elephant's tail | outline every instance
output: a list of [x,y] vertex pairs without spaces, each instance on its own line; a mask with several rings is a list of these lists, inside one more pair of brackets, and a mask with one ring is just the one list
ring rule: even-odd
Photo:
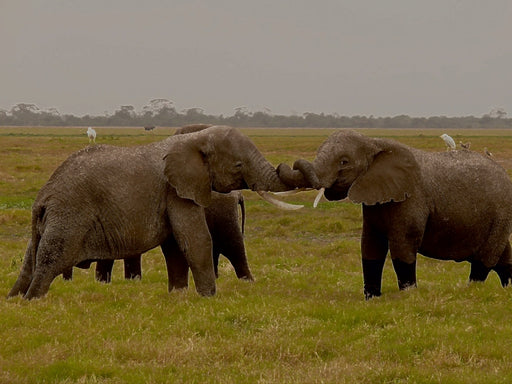
[[241,231],[243,235],[245,232],[245,223],[246,215],[244,198],[242,193],[239,194],[238,204],[240,205],[241,211],[241,217],[242,215],[241,224]]

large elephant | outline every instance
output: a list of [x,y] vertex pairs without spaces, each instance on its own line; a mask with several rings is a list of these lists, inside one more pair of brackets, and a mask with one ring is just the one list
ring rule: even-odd
[[[218,262],[221,253],[231,262],[238,279],[254,280],[249,268],[243,238],[245,219],[245,205],[242,191],[234,191],[228,194],[223,194],[212,192],[212,203],[205,210],[205,216],[212,240],[213,258],[215,274],[218,278]],[[141,260],[141,254],[124,258],[124,274],[126,279],[136,279],[142,277]],[[109,283],[111,279],[114,259],[97,260],[95,274],[97,281]],[[194,124],[181,127],[175,131],[174,135],[198,132],[212,126],[211,124]],[[69,281],[72,277],[72,267],[63,273],[63,278]],[[238,206],[240,206],[242,215],[240,229]],[[178,248],[174,246],[174,252],[179,252]]]
[[[241,191],[234,191],[228,194],[223,194],[212,192],[212,203],[207,207],[205,207],[205,217],[212,240],[213,259],[215,275],[218,278],[218,265],[220,254],[224,255],[228,259],[232,265],[238,278],[246,280],[254,280],[248,264],[244,243],[245,209],[244,197]],[[136,256],[124,259],[124,274],[126,279],[141,278],[142,274],[141,269],[141,255]],[[114,261],[112,258],[111,260],[98,260],[95,273],[97,280],[104,282],[110,283]],[[239,210],[238,206],[240,206],[241,212],[241,222],[239,222]]]
[[312,163],[302,159],[295,161],[293,169],[283,163],[277,168],[281,179],[291,186],[302,187],[325,188],[325,197],[329,200],[340,200],[348,196],[351,201],[363,204],[363,226],[361,243],[365,298],[381,295],[381,285],[383,266],[389,249],[400,290],[416,285],[416,257],[418,252],[426,256],[438,259],[471,262],[470,281],[484,281],[492,268],[497,272],[504,287],[512,281],[512,258],[509,236],[512,231],[512,184],[505,170],[489,157],[467,150],[431,153],[415,149],[391,140],[367,137],[354,131],[344,130],[333,134],[319,147],[316,157]]
[[[211,204],[212,191],[224,193],[239,189],[251,189],[257,191],[283,191],[289,189],[278,177],[276,171],[246,136],[234,128],[215,126],[190,134],[172,136],[162,141],[138,147],[121,147],[102,145],[88,147],[72,155],[61,164],[38,193],[32,209],[32,234],[19,276],[8,296],[23,294],[27,300],[45,295],[55,277],[73,266],[84,266],[97,259],[121,259],[140,254],[161,244],[168,267],[169,290],[186,287],[189,281],[183,277],[190,266],[198,294],[206,296],[214,295],[216,291],[211,239],[203,209]],[[176,248],[183,252],[172,252]]]

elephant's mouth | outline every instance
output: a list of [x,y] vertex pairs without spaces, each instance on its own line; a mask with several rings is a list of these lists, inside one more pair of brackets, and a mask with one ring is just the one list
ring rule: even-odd
[[331,201],[335,201],[342,200],[347,197],[348,193],[348,189],[339,189],[341,188],[331,186],[331,187],[325,189],[324,194],[327,200]]
[[327,188],[321,187],[323,188],[320,188],[318,193],[314,201],[313,206],[315,208],[317,207],[319,202],[324,195],[326,199],[330,201],[337,201],[345,199],[347,196],[347,192],[345,191],[341,191],[337,189],[330,187],[331,188]]
[[248,184],[243,179],[242,181],[235,183],[234,183],[227,185],[218,185],[218,183],[213,182],[212,185],[212,190],[219,193],[228,193],[234,190],[252,189],[253,188],[249,188]]

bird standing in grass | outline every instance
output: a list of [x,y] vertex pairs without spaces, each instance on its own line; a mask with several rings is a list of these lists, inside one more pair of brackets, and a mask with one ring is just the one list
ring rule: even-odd
[[91,143],[91,141],[95,143],[96,135],[96,131],[90,127],[89,127],[87,131],[87,135],[89,139],[89,143]]
[[455,150],[456,148],[456,144],[452,137],[446,134],[443,134],[439,137],[441,137],[448,147],[447,150]]

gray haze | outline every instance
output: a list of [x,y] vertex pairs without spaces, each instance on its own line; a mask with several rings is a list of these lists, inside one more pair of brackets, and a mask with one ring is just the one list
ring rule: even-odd
[[245,106],[252,111],[270,109],[273,113],[286,114],[312,112],[384,116],[403,114],[414,116],[446,115],[451,116],[471,115],[480,116],[498,106],[512,116],[512,2],[508,0],[428,0],[345,0],[257,0],[177,0],[171,1],[107,0],[68,1],[48,0],[0,0],[0,108],[8,109],[20,102],[33,103],[44,109],[55,107],[62,113],[102,115],[106,111],[112,113],[122,105],[133,105],[138,111],[153,98],[166,98],[173,101],[178,111],[186,108],[203,107],[206,113],[232,115],[236,107]]

